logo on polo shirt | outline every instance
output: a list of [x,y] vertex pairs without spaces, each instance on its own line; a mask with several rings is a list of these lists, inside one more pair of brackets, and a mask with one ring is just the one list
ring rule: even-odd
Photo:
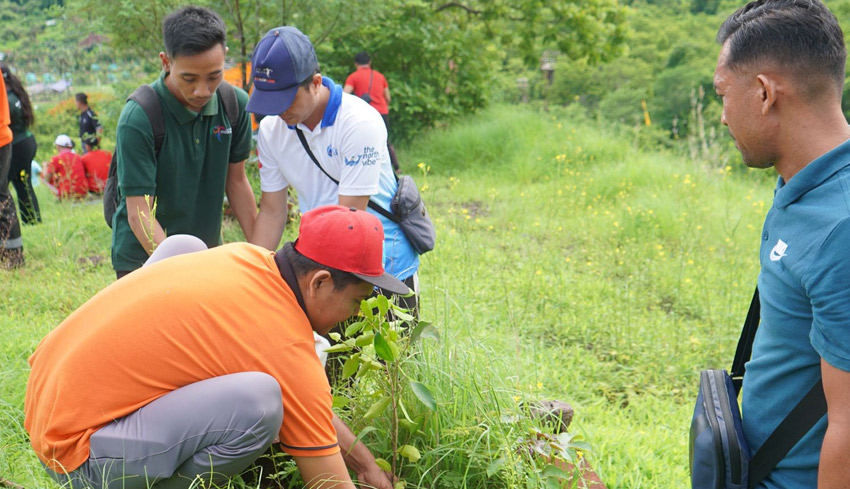
[[338,156],[338,151],[337,149],[332,147],[332,145],[328,145],[326,149],[326,150],[328,157]]
[[359,163],[363,156],[362,154],[349,159],[347,156],[344,158],[344,162],[346,166],[355,166]]
[[224,134],[232,134],[232,128],[230,128],[223,126],[214,126],[211,130],[211,135],[212,135],[216,136],[219,142],[221,142],[221,135]]
[[364,147],[363,156],[363,166],[368,166],[375,165],[378,161],[380,154],[374,147],[368,146]]
[[787,255],[786,253],[788,245],[780,239],[778,241],[771,251],[769,256],[770,260],[775,262],[780,260],[783,257]]

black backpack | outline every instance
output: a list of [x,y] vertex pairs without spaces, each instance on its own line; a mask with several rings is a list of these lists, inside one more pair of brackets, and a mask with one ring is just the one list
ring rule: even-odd
[[[155,155],[158,159],[165,135],[165,125],[160,100],[154,89],[148,84],[140,85],[126,100],[132,100],[139,104],[148,117],[153,130]],[[104,217],[108,226],[112,229],[112,220],[119,204],[119,197],[117,179],[117,149],[113,154],[109,168],[108,177],[104,186],[103,199]],[[235,90],[228,82],[222,81],[217,90],[223,102],[226,114],[231,124],[234,134],[237,132],[239,117],[239,108]]]

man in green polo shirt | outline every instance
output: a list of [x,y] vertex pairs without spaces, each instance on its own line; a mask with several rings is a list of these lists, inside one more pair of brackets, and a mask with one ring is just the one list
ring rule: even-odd
[[120,200],[113,221],[112,262],[118,278],[140,267],[160,242],[171,234],[188,234],[197,236],[210,247],[220,244],[223,198],[225,194],[246,237],[250,237],[256,212],[256,201],[243,167],[251,149],[251,125],[245,107],[249,96],[241,89],[235,88],[239,109],[239,121],[229,121],[221,97],[217,90],[223,79],[226,45],[226,28],[221,18],[213,10],[191,6],[182,8],[166,16],[163,21],[164,52],[159,53],[163,70],[158,80],[150,84],[160,99],[165,126],[165,135],[158,157],[155,150],[153,131],[149,118],[141,106],[134,101],[128,101],[120,115],[116,137],[116,157]]

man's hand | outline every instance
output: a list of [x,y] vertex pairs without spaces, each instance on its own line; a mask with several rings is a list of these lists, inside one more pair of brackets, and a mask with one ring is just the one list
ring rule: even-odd
[[346,424],[335,414],[332,421],[336,430],[341,451],[346,466],[356,474],[359,482],[367,487],[382,489],[393,489],[394,477],[380,468],[377,464],[374,457],[365,445],[358,441]]
[[362,471],[357,473],[357,478],[362,487],[380,489],[393,489],[394,478],[391,474],[384,471],[374,463],[371,466],[367,467]]

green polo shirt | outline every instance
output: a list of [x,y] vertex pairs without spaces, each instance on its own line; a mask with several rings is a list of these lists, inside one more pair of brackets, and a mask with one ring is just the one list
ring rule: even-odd
[[153,132],[149,119],[140,105],[131,100],[126,103],[119,118],[116,135],[117,172],[120,201],[113,219],[112,254],[113,268],[118,271],[131,271],[141,267],[148,256],[128,224],[125,197],[149,195],[156,198],[155,216],[167,235],[190,234],[199,237],[210,247],[221,244],[222,206],[229,163],[240,163],[248,158],[252,145],[251,125],[245,107],[249,97],[243,90],[236,88],[240,117],[237,132],[232,131],[224,106],[217,92],[199,113],[186,109],[165,86],[165,72],[151,85],[160,97],[165,125],[165,135],[158,159],[155,154]]

